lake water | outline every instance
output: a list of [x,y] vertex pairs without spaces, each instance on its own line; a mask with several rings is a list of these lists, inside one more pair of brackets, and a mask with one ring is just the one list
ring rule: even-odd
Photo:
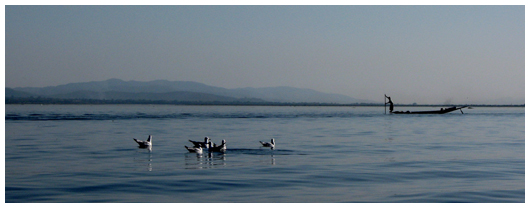
[[[161,105],[5,105],[5,202],[220,202],[472,202],[525,202],[525,108],[473,108],[442,115],[384,115],[384,107],[273,107],[251,106],[183,106]],[[224,138],[228,148],[226,153],[202,154],[188,153],[184,146],[190,144],[189,140],[202,140],[206,135],[219,145]],[[153,146],[151,150],[139,148],[132,138],[146,140],[148,135],[153,135]],[[275,137],[276,149],[262,148],[259,141],[269,141]],[[433,108],[416,108],[396,107],[396,110],[432,110]]]

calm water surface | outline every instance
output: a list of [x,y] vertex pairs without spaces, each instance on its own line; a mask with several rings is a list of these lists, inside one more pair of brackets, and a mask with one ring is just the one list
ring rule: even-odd
[[[137,105],[6,105],[5,128],[5,201],[10,202],[525,202],[525,108],[474,108],[443,115],[384,115],[383,107],[260,107]],[[228,150],[225,154],[188,154],[183,145],[190,145],[189,140],[202,140],[206,135],[219,145],[224,138],[227,142]],[[149,134],[153,135],[153,146],[151,150],[138,148],[132,138],[145,140]],[[274,137],[278,147],[274,150],[260,147],[259,141],[269,141]],[[432,110],[432,108],[402,108],[396,110]]]

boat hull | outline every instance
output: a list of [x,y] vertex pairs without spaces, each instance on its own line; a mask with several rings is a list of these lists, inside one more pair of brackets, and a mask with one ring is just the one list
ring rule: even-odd
[[394,114],[443,114],[458,110],[459,110],[468,106],[462,106],[464,107],[456,108],[458,107],[454,107],[443,109],[443,108],[439,110],[435,111],[394,111],[390,113]]

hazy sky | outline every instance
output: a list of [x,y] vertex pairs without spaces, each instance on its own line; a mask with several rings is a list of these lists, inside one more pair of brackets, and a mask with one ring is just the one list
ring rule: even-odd
[[99,81],[114,78],[126,80],[147,81],[162,79],[173,81],[194,81],[225,88],[290,86],[346,95],[356,98],[383,101],[383,94],[391,95],[395,103],[474,103],[503,98],[524,101],[525,92],[525,6],[5,6],[5,87],[37,87],[52,86],[74,82]]

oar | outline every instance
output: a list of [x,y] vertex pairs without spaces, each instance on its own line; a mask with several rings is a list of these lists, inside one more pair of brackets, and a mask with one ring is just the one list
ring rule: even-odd
[[386,99],[386,95],[385,93],[384,102],[385,108],[384,111],[386,115],[386,106],[387,104]]
[[459,110],[460,110],[462,114],[464,114],[462,110],[462,108],[468,107],[466,106],[462,106],[464,107],[460,107]]

